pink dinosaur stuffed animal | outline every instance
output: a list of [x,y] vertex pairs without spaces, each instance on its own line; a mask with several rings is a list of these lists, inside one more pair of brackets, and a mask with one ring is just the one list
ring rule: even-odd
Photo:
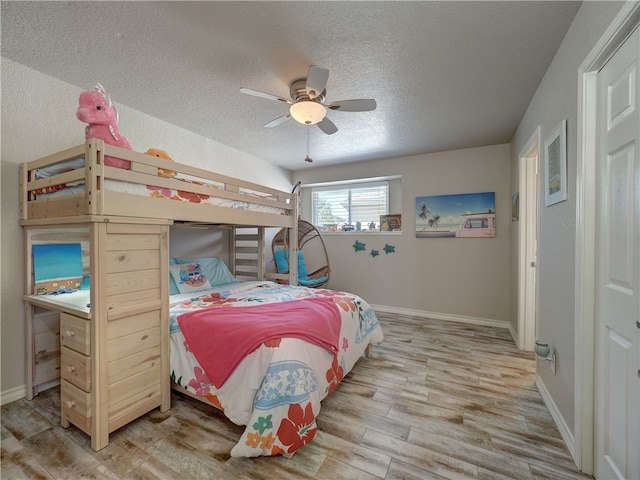
[[[132,150],[132,146],[126,138],[120,134],[118,127],[118,115],[115,107],[111,102],[110,98],[102,86],[98,83],[93,90],[81,93],[79,99],[79,106],[76,114],[78,119],[88,124],[85,130],[85,138],[95,138],[100,139],[109,144]],[[105,164],[113,167],[125,169],[130,169],[130,162],[128,161],[108,156],[105,156]]]

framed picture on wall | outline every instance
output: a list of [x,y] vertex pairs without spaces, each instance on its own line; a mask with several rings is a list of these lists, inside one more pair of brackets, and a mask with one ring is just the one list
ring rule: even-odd
[[544,178],[545,198],[545,205],[548,206],[567,200],[567,174],[566,151],[566,120],[562,120],[545,141],[545,174]]
[[519,220],[519,192],[515,192],[512,196],[512,222],[520,221]]
[[416,227],[416,238],[492,238],[496,236],[495,205],[495,192],[479,192],[481,193],[460,194],[416,197],[415,217]]

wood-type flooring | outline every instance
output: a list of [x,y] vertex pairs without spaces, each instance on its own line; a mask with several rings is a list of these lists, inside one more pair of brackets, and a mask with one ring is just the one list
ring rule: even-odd
[[30,401],[18,400],[1,408],[1,479],[199,479],[265,479],[276,480],[299,479],[371,479],[591,479],[578,471],[535,385],[535,361],[532,353],[518,351],[506,329],[382,313],[378,314],[386,337],[383,343],[374,347],[371,358],[362,358],[334,393],[325,399],[317,420],[318,430],[314,440],[291,457],[231,458],[229,452],[244,429],[229,422],[219,411],[176,392],[172,392],[172,409],[162,414],[156,409],[111,434],[109,446],[98,452],[91,450],[88,437],[73,426],[64,430],[60,425],[59,387],[51,388]]

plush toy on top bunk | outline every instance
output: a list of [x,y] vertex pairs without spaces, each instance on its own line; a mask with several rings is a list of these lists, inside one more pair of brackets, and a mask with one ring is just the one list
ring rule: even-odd
[[[80,94],[79,101],[79,106],[76,114],[78,119],[88,124],[85,130],[85,138],[95,138],[100,139],[109,144],[127,149],[132,150],[132,146],[126,138],[120,134],[118,127],[118,114],[116,108],[112,103],[110,97],[101,85],[97,84],[92,91],[87,91]],[[128,161],[108,156],[105,156],[105,164],[113,167],[125,169],[130,169],[130,162]]]
[[[153,156],[167,160],[171,162],[175,162],[172,158],[169,153],[163,150],[154,148],[149,148],[145,153],[145,154]],[[170,170],[162,168],[158,168],[158,176],[169,178],[176,176],[177,172]]]

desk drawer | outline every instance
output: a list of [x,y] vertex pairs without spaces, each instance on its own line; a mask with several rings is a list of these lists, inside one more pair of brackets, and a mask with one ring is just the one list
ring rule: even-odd
[[74,424],[86,433],[90,433],[91,427],[91,395],[85,392],[66,381],[62,379],[61,386],[61,405],[63,416],[66,416],[67,420]]
[[64,313],[61,313],[60,318],[60,328],[61,344],[85,355],[90,355],[90,321]]
[[90,357],[83,355],[67,347],[62,347],[61,360],[61,377],[78,387],[87,392],[91,392],[91,378]]

